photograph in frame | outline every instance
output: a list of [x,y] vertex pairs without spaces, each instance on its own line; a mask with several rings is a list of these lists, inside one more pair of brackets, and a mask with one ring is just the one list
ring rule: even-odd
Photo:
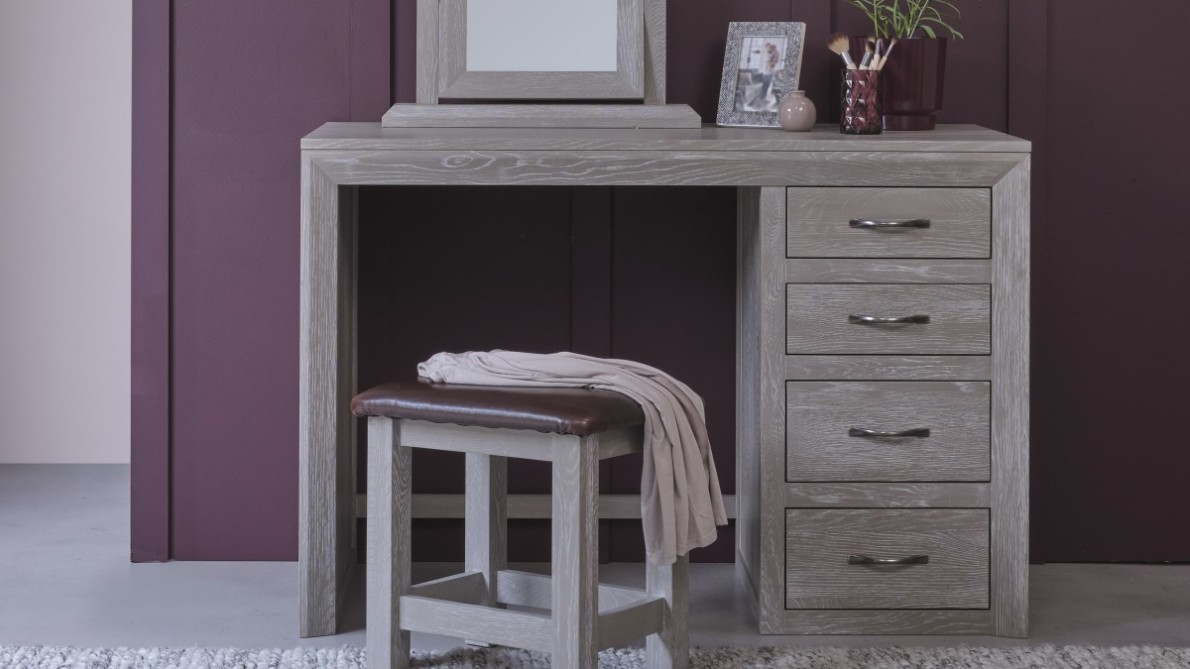
[[804,23],[792,22],[732,22],[729,27],[717,117],[717,125],[731,126],[779,127],[778,109],[781,99],[789,92],[798,88],[806,27]]

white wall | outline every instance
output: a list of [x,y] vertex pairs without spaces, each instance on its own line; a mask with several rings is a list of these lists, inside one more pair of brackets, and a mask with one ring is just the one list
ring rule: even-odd
[[129,462],[130,408],[130,204],[131,0],[0,0],[0,463],[63,462]]

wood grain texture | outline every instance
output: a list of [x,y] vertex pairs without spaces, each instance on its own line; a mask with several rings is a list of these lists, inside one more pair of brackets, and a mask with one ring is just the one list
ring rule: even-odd
[[[503,604],[542,609],[550,609],[552,602],[552,580],[550,576],[514,570],[502,570],[498,575],[498,601]],[[607,612],[644,601],[650,597],[642,589],[600,584],[598,588],[598,604],[600,612]]]
[[644,50],[643,63],[644,85],[644,104],[649,105],[666,105],[667,93],[666,85],[667,9],[667,0],[644,0],[644,13],[643,36]]
[[576,104],[523,104],[427,105],[406,103],[394,105],[383,117],[381,126],[389,128],[604,128],[636,129],[641,128],[679,128],[696,129],[701,126],[701,119],[688,105]]
[[829,356],[796,355],[785,357],[785,378],[795,380],[989,380],[991,376],[991,356],[979,356]]
[[[465,514],[465,494],[434,494],[413,494],[412,511],[414,519],[463,519]],[[507,517],[511,519],[547,519],[551,517],[552,504],[550,495],[518,494],[507,496]],[[602,494],[600,498],[599,516],[601,520],[637,520],[641,519],[640,500],[639,494]],[[736,518],[737,495],[724,495],[724,507],[729,519]],[[357,496],[356,511],[357,518],[366,518],[367,494],[361,494]]]
[[598,461],[596,457],[598,436],[584,438],[570,437],[567,444],[556,450],[553,465],[552,497],[553,501],[552,534],[552,595],[551,600],[552,666],[558,669],[596,669],[598,665],[597,643],[599,634],[598,613]]
[[530,72],[469,70],[467,66],[467,0],[439,0],[438,23],[438,99],[481,100],[541,99],[546,100],[586,99],[639,100],[644,98],[643,19],[642,0],[618,0],[617,41],[617,70],[605,72],[547,71]]
[[400,600],[400,627],[405,630],[469,639],[495,645],[509,646],[531,650],[547,651],[551,649],[550,619],[542,615],[508,611],[480,605],[463,604],[407,595]]
[[976,635],[993,633],[994,627],[990,610],[951,610],[943,611],[921,610],[787,610],[782,613],[780,621],[774,625],[775,629],[787,634],[853,634],[876,635],[888,634],[929,635]]
[[757,415],[760,456],[760,541],[758,587],[762,634],[775,632],[780,613],[784,608],[783,585],[784,580],[783,565],[785,521],[780,512],[782,502],[780,493],[784,477],[784,450],[774,446],[782,443],[784,430],[783,381],[781,374],[783,365],[784,286],[779,273],[784,254],[784,223],[786,215],[786,194],[784,188],[765,188],[760,190],[757,223],[757,249],[750,271],[758,272],[759,321],[759,368],[752,382],[758,385],[759,410]]
[[[987,509],[787,509],[786,606],[792,609],[983,609],[989,606],[989,514]],[[852,553],[878,558],[898,558],[923,554],[929,556],[929,564],[905,566],[872,566],[847,564]]]
[[373,417],[368,420],[368,485],[371,492],[367,533],[367,554],[366,643],[370,666],[376,669],[404,669],[409,666],[410,634],[400,627],[401,598],[410,591],[411,583],[410,515],[411,465],[410,451],[400,446],[400,422],[387,418]]
[[1026,160],[993,189],[995,227],[993,279],[997,292],[993,307],[993,360],[992,397],[993,499],[992,512],[993,540],[992,581],[996,630],[1001,635],[1023,637],[1028,633],[1029,406],[1030,334],[1030,163]]
[[[787,286],[788,312],[786,331],[788,354],[987,354],[991,352],[991,291],[988,285],[873,285],[791,284]],[[855,324],[848,321],[850,315],[882,317],[930,316],[930,322],[925,324],[882,325]]]
[[302,161],[303,190],[301,229],[299,416],[299,589],[301,636],[335,634],[339,595],[346,590],[354,541],[354,423],[347,407],[354,385],[354,247],[352,198],[341,197],[340,187],[309,160]]
[[[378,123],[352,123],[333,122],[325,124],[302,139],[302,150],[339,151],[420,151],[424,150],[531,151],[562,151],[581,150],[604,151],[762,151],[799,153],[852,152],[871,154],[898,153],[933,153],[940,162],[949,154],[978,153],[991,160],[1001,157],[1014,164],[1029,150],[1030,143],[1004,134],[970,125],[948,125],[927,133],[891,133],[873,137],[858,137],[839,133],[837,126],[822,125],[807,133],[791,133],[769,128],[729,128],[706,125],[696,130],[660,129],[624,130],[528,129],[459,129],[448,133],[427,129],[406,129],[384,128]],[[921,185],[936,186],[945,178],[949,187],[964,185],[963,175],[941,170],[935,182]],[[990,180],[972,186],[991,187],[998,180]],[[814,156],[828,161],[830,156]],[[999,153],[1016,154],[1005,156],[993,155]],[[806,183],[810,186],[829,185]]]
[[[991,256],[991,198],[989,189],[969,188],[911,188],[889,189],[863,188],[798,188],[789,190],[788,240],[787,253],[789,257],[822,258],[984,258]],[[930,227],[921,229],[871,229],[850,227],[850,221],[854,219],[881,221],[930,220]]]
[[417,584],[411,587],[408,594],[414,596],[468,604],[484,604],[487,598],[487,582],[483,573],[479,572],[467,572]]
[[936,182],[939,171],[953,171],[960,185],[977,185],[999,180],[1015,163],[996,155],[970,154],[912,154],[834,152],[820,156],[774,152],[738,152],[550,151],[459,151],[321,153],[316,157],[319,167],[343,185],[475,185],[540,186],[641,185],[664,186],[759,186],[825,184],[829,185],[860,184],[874,186],[915,186]]
[[762,489],[759,423],[760,359],[760,330],[754,324],[760,320],[760,223],[760,189],[738,189],[737,197],[736,401],[736,490],[745,492],[740,496],[735,526],[737,560],[747,578],[753,579],[759,574],[761,505],[760,496],[754,492]]
[[490,605],[496,601],[497,573],[507,565],[507,461],[504,457],[466,453],[465,514],[465,554],[466,570],[483,574],[488,594],[482,603]]
[[791,259],[786,262],[786,280],[792,283],[991,283],[991,263],[987,260],[884,260],[858,259]]
[[689,570],[689,557],[684,555],[678,557],[673,565],[659,565],[650,563],[646,565],[646,589],[649,594],[660,598],[664,603],[660,632],[646,636],[646,650],[647,664],[650,669],[686,669],[689,665],[689,632],[688,628],[689,608],[688,596]]
[[784,489],[783,508],[849,507],[858,508],[875,508],[980,507],[985,508],[991,505],[991,485],[986,483],[852,483],[848,482],[814,483],[788,483]]
[[434,423],[426,421],[406,420],[402,422],[402,445],[413,448],[546,461],[551,460],[555,455],[555,451],[570,441],[565,436],[531,431]]
[[[599,613],[598,636],[597,648],[601,650],[624,645],[632,641],[648,636],[655,636],[664,624],[667,605],[662,597],[649,598],[608,611]],[[649,662],[650,669],[663,666]]]
[[[990,384],[986,382],[924,382],[902,381],[870,382],[845,381],[841,382],[790,382],[786,384],[787,421],[786,425],[787,481],[988,481],[991,473],[990,432]],[[931,431],[928,437],[885,438],[848,436],[851,428],[894,432],[925,427]]]
[[416,103],[431,105],[438,103],[438,68],[439,0],[417,0],[416,32],[417,38],[416,67]]

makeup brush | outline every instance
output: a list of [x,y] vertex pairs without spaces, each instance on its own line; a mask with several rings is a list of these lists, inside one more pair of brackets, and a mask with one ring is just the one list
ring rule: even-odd
[[898,41],[895,37],[890,40],[888,47],[883,54],[879,57],[879,61],[873,69],[882,70],[890,54]]
[[857,66],[852,59],[849,52],[849,40],[846,34],[840,32],[831,35],[828,42],[828,48],[833,52],[841,56],[845,63],[848,70],[856,70]]
[[865,52],[858,69],[863,70],[868,69],[869,64],[873,64],[874,53],[874,49],[876,41],[873,37],[868,37],[865,43]]

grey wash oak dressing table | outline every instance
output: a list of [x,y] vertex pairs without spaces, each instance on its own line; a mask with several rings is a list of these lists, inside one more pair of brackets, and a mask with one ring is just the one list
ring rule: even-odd
[[738,201],[737,416],[736,570],[764,633],[946,633],[1027,635],[1027,594],[1030,143],[975,126],[943,126],[936,131],[851,138],[828,126],[803,135],[763,129],[705,127],[685,130],[563,129],[383,129],[376,123],[329,123],[302,140],[300,447],[300,635],[334,635],[355,560],[355,425],[348,404],[355,391],[355,187],[365,185],[737,186]]

